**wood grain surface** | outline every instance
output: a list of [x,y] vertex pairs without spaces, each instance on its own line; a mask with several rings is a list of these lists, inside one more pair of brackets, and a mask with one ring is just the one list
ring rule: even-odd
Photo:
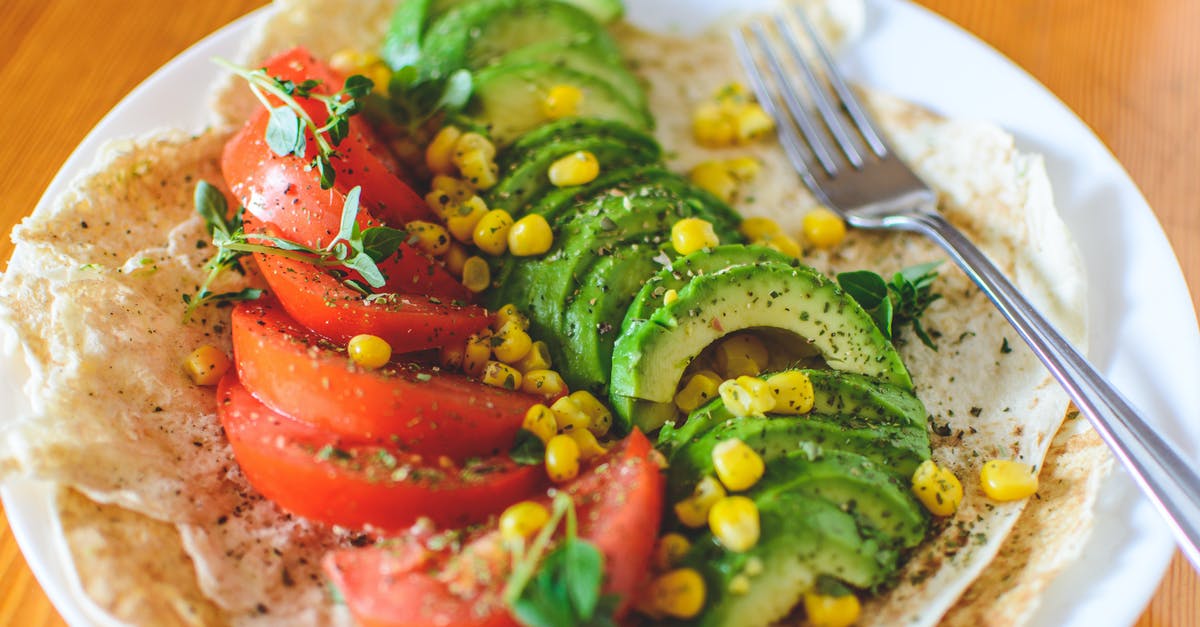
[[[1158,216],[1182,265],[1195,304],[1200,291],[1200,153],[1194,142],[1200,134],[1200,40],[1193,33],[1200,20],[1200,4],[1194,0],[1157,0],[1151,3],[1117,0],[919,0],[923,4],[980,37],[1034,75],[1090,125],[1131,174]],[[29,213],[63,161],[93,125],[128,92],[163,63],[215,29],[262,4],[259,0],[208,0],[183,4],[158,0],[0,0],[0,93],[6,95],[3,116],[6,139],[0,146],[0,232],[7,233],[20,218]],[[0,510],[0,625],[31,627],[63,624],[27,568]],[[1200,624],[1200,579],[1178,555],[1137,627],[1191,626]],[[0,243],[0,259],[8,259],[12,246],[5,237]]]

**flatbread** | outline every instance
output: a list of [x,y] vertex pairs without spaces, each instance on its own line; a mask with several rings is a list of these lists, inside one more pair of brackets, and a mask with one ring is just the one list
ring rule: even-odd
[[[242,477],[219,428],[211,390],[191,386],[178,365],[194,347],[211,342],[228,350],[227,309],[204,309],[197,324],[180,325],[181,295],[195,291],[208,253],[203,227],[192,211],[191,191],[198,179],[220,183],[217,159],[229,131],[255,104],[243,87],[231,82],[214,90],[214,129],[197,136],[169,133],[114,143],[102,154],[97,167],[57,203],[27,219],[14,231],[15,253],[0,283],[0,320],[8,356],[29,369],[30,412],[0,418],[0,476],[34,476],[71,487],[59,497],[60,519],[83,589],[107,612],[130,623],[343,624],[350,619],[326,591],[317,563],[327,549],[356,542],[352,535],[291,517],[254,494]],[[863,624],[933,624],[952,607],[946,622],[957,625],[991,615],[998,624],[1017,624],[1034,610],[1039,593],[1085,538],[1098,481],[1109,463],[1105,451],[1085,429],[1064,435],[1043,471],[1043,491],[1030,503],[997,504],[982,498],[977,469],[985,458],[1013,458],[1040,465],[1067,406],[1065,396],[984,297],[958,270],[945,265],[937,289],[947,296],[929,309],[926,327],[939,333],[937,353],[904,336],[899,344],[936,429],[934,457],[962,478],[967,495],[962,508],[918,551],[889,594],[866,603]],[[898,151],[939,191],[942,211],[971,237],[1078,346],[1085,338],[1083,271],[1073,245],[1053,207],[1042,160],[1016,151],[1010,136],[987,124],[944,120],[926,110],[880,95],[868,99]],[[792,232],[814,200],[799,184],[775,142],[718,152],[694,145],[683,109],[741,75],[724,37],[693,43],[621,29],[626,50],[646,80],[662,140],[681,170],[703,160],[752,153],[764,164],[763,174],[739,206],[747,215],[770,215]],[[391,1],[283,1],[244,53],[249,60],[301,43],[320,56],[351,46],[372,48],[391,10]],[[885,272],[943,256],[933,246],[911,235],[851,232],[845,246],[832,253],[811,253],[805,261],[827,272],[864,268]],[[249,280],[230,275],[224,288],[234,289]],[[1035,538],[1039,548],[1034,562],[1025,546]],[[1009,547],[1000,548],[1015,523],[1019,526]],[[824,23],[851,10],[825,12]],[[1071,520],[1071,533],[1051,533]]]

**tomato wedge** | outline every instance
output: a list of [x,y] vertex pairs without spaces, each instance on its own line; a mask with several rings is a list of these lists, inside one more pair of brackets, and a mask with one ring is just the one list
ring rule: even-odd
[[[516,625],[501,599],[510,561],[497,531],[490,532],[468,543],[459,554],[448,559],[441,555],[422,554],[410,544],[386,545],[338,551],[327,556],[324,565],[327,574],[341,592],[358,624],[371,627],[414,627],[420,625],[464,626],[471,625]],[[565,489],[576,498],[579,536],[595,543],[604,554],[607,572],[605,591],[622,596],[618,617],[628,610],[648,572],[661,515],[664,482],[650,442],[636,429],[626,440]]]
[[281,413],[325,431],[360,440],[385,441],[409,452],[458,460],[504,453],[510,449],[528,408],[542,400],[537,397],[480,383],[461,375],[434,371],[413,365],[390,365],[375,371],[358,368],[347,357],[344,346],[327,342],[295,322],[270,298],[239,304],[233,311],[231,323],[235,359],[240,380],[261,402]]
[[218,385],[218,413],[235,456],[251,486],[289,512],[313,520],[360,530],[369,527],[385,531],[400,531],[425,515],[441,526],[461,526],[486,520],[507,506],[543,488],[546,473],[538,466],[519,466],[503,455],[463,465],[436,461],[389,446],[348,442],[275,412],[252,396],[231,372]]

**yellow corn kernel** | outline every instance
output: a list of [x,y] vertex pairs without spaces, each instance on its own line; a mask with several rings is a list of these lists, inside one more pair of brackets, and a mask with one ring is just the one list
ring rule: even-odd
[[487,212],[478,222],[473,233],[473,241],[480,250],[491,255],[496,256],[504,254],[508,244],[508,234],[513,224],[513,220],[510,214],[502,209],[496,209]]
[[498,179],[498,165],[482,151],[473,150],[465,152],[455,152],[454,161],[464,178],[477,190],[486,190],[494,186]]
[[465,247],[457,242],[452,242],[442,259],[450,273],[457,277],[461,278],[463,273],[465,263],[470,255]]
[[204,345],[194,350],[185,360],[183,366],[185,371],[196,385],[205,386],[216,385],[231,366],[231,361],[227,355],[217,347],[209,345]]
[[558,372],[546,369],[535,369],[524,372],[521,390],[527,393],[539,395],[548,398],[556,398],[567,392],[567,386]]
[[769,358],[767,349],[764,343],[755,335],[744,333],[728,337],[721,341],[715,349],[714,359],[716,368],[727,380],[744,376],[756,376],[767,366]]
[[439,357],[438,362],[441,367],[451,370],[460,370],[463,366],[467,344],[462,344],[442,347],[439,351]]
[[805,373],[795,370],[790,370],[775,374],[767,378],[766,382],[775,398],[774,413],[793,415],[806,414],[812,410],[815,399],[814,389],[811,380]]
[[433,189],[425,195],[424,199],[429,207],[438,215],[445,219],[452,211],[458,207],[458,203],[449,192]]
[[710,222],[697,218],[684,218],[674,223],[671,230],[671,237],[672,245],[679,254],[686,255],[704,249],[719,246],[719,240]]
[[737,82],[732,82],[721,86],[713,95],[713,98],[722,105],[734,105],[747,102],[750,95],[748,89],[744,84]]
[[737,134],[737,129],[734,121],[723,111],[721,106],[716,103],[707,102],[699,105],[693,113],[692,124],[693,136],[697,143],[705,147],[716,148],[731,146],[735,141]]
[[577,86],[561,84],[553,86],[549,89],[542,104],[544,116],[554,120],[577,115],[584,98],[584,93]]
[[690,181],[725,202],[732,201],[738,189],[738,182],[728,167],[723,163],[716,161],[706,161],[697,165],[690,171],[689,176]]
[[486,203],[478,196],[474,195],[462,202],[450,205],[443,213],[446,223],[446,228],[457,241],[464,243],[472,243],[476,228],[482,219],[488,212]]
[[480,153],[483,157],[489,160],[493,159],[496,155],[496,147],[488,138],[481,134],[474,132],[468,132],[461,135],[455,143],[455,155],[463,155],[469,153],[476,152]]
[[573,430],[586,430],[591,422],[591,418],[577,403],[575,399],[568,395],[558,399],[552,404],[551,408],[554,412],[560,433],[567,433]]
[[521,387],[522,379],[522,375],[519,371],[512,367],[499,361],[489,360],[486,363],[483,373],[481,376],[481,381],[486,384],[511,390],[515,390]]
[[743,595],[748,594],[751,584],[750,578],[743,574],[740,573],[731,578],[727,588],[730,593],[736,595]]
[[464,261],[462,272],[462,283],[469,290],[473,292],[478,293],[488,288],[491,281],[490,268],[485,260],[478,256],[471,256]]
[[703,371],[690,376],[685,384],[675,396],[674,401],[677,407],[685,413],[689,413],[718,395],[718,387],[722,381],[720,377],[710,371]]
[[753,157],[744,156],[731,159],[726,161],[725,165],[727,169],[737,181],[743,183],[755,180],[761,171],[761,163]]
[[514,365],[524,372],[530,372],[536,370],[549,370],[552,365],[551,357],[548,346],[543,340],[534,341],[528,354]]
[[391,357],[392,353],[391,347],[386,340],[377,336],[368,334],[362,334],[352,337],[347,346],[347,351],[350,358],[356,365],[368,369],[377,369],[387,364]]
[[785,234],[781,233],[769,237],[754,243],[766,246],[794,258],[800,258],[803,253],[801,246],[795,239]]
[[677,564],[691,548],[691,543],[685,536],[674,532],[661,535],[655,547],[652,562],[655,568],[659,570],[666,570]]
[[448,251],[451,242],[450,237],[445,227],[439,224],[419,220],[410,222],[405,226],[411,240],[415,240],[415,245],[424,252],[433,256],[439,256]]
[[740,439],[735,438],[719,442],[712,450],[712,459],[717,476],[728,491],[742,491],[750,488],[761,478],[765,470],[765,464],[760,455]]
[[507,507],[499,518],[499,526],[502,537],[510,542],[529,538],[542,529],[549,520],[550,514],[545,505],[532,501],[522,501]]
[[835,247],[844,240],[846,233],[846,227],[844,222],[838,214],[828,208],[820,207],[809,212],[802,218],[802,231],[806,240],[814,246],[827,249]]
[[581,459],[585,460],[589,460],[602,455],[608,451],[601,445],[594,434],[586,429],[577,429],[566,434],[575,441],[579,449]]
[[557,424],[553,413],[549,408],[542,404],[536,404],[528,409],[523,421],[522,428],[533,433],[544,443],[546,443],[557,434]]
[[481,375],[491,354],[491,332],[486,330],[469,337],[464,350],[463,365],[463,370],[466,374],[477,377]]
[[678,300],[678,294],[677,290],[673,289],[668,289],[664,294],[663,299],[664,305],[670,305]]
[[772,410],[775,405],[775,398],[766,382],[755,377],[741,376],[735,379],[727,380],[718,386],[718,392],[728,410],[736,416],[760,415]]
[[750,498],[743,496],[726,496],[713,503],[708,515],[708,523],[713,536],[728,550],[739,553],[747,551],[757,544],[760,534],[760,520],[757,505]]
[[435,174],[448,175],[455,175],[455,165],[453,159],[456,145],[462,135],[462,131],[455,126],[445,126],[436,134],[426,149],[425,156],[425,162],[430,171]]
[[1033,467],[1027,464],[1008,460],[993,460],[985,463],[981,470],[981,484],[986,495],[993,500],[1002,501],[1009,501],[1027,498],[1035,494],[1038,489],[1038,476]]
[[612,412],[606,407],[591,393],[585,390],[580,390],[569,394],[570,398],[581,411],[588,416],[589,420],[586,428],[598,437],[606,434],[612,425]]
[[600,167],[598,160],[590,151],[578,151],[559,159],[552,163],[548,170],[548,178],[553,185],[560,188],[586,184],[592,181],[599,175]]
[[555,435],[546,445],[545,467],[551,480],[557,483],[568,481],[578,476],[581,453],[577,443],[570,435]]
[[937,466],[932,460],[925,460],[914,473],[912,479],[912,490],[917,497],[933,515],[945,517],[952,515],[957,509],[963,498],[963,489],[960,482],[951,471]]
[[527,355],[532,347],[532,339],[526,331],[521,328],[519,321],[508,321],[495,334],[492,341],[493,353],[498,361],[512,365]]
[[529,320],[515,305],[510,303],[501,307],[494,312],[494,327],[499,328],[510,322],[515,322],[520,329],[527,330],[529,326]]
[[762,107],[755,103],[746,103],[737,108],[732,117],[735,129],[735,135],[737,143],[748,143],[768,135],[774,128],[774,122]]
[[451,200],[457,203],[461,203],[475,195],[475,189],[467,182],[461,179],[445,175],[436,175],[431,182],[431,190],[443,192],[450,197]]
[[682,568],[668,572],[653,579],[647,588],[644,602],[642,603],[651,615],[666,616],[682,619],[689,619],[698,615],[704,606],[706,598],[706,586],[703,578],[696,570],[689,568]]
[[804,595],[804,605],[809,627],[850,627],[858,620],[861,609],[859,600],[855,595],[851,594],[840,596],[829,596],[810,592]]
[[708,516],[713,504],[725,497],[726,492],[722,484],[712,476],[705,476],[697,484],[691,496],[678,502],[674,506],[674,512],[681,523],[689,527],[696,528],[705,526],[708,522]]
[[530,214],[518,220],[513,224],[508,233],[508,248],[513,256],[529,256],[545,254],[553,245],[553,232],[547,220],[541,214]]
[[743,220],[739,226],[739,230],[747,239],[752,241],[769,238],[783,233],[778,223],[770,218],[762,217],[751,217]]

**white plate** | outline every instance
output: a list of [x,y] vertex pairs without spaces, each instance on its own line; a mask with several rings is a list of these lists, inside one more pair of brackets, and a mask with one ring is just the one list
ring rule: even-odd
[[[852,79],[925,105],[952,117],[992,120],[1015,134],[1021,149],[1045,155],[1059,209],[1081,247],[1092,286],[1090,297],[1092,359],[1184,454],[1196,459],[1200,446],[1200,333],[1180,268],[1154,215],[1126,173],[1088,128],[1035,80],[993,50],[936,15],[900,0],[869,0],[865,34],[842,61]],[[1132,624],[1154,592],[1175,548],[1166,527],[1121,470],[1102,487],[1094,535],[1085,549],[1083,558],[1053,583],[1033,624],[1046,627]],[[39,203],[48,203],[89,165],[102,141],[165,126],[200,128],[206,121],[204,88],[217,73],[209,58],[233,55],[255,16],[231,24],[184,52],[136,88],[89,134],[64,165]],[[69,574],[43,486],[14,482],[0,489],[11,528],[37,578],[65,619],[73,625],[93,624],[96,615]],[[644,21],[682,15],[709,20],[747,1],[629,0],[631,18]],[[0,396],[20,396],[12,383]]]

